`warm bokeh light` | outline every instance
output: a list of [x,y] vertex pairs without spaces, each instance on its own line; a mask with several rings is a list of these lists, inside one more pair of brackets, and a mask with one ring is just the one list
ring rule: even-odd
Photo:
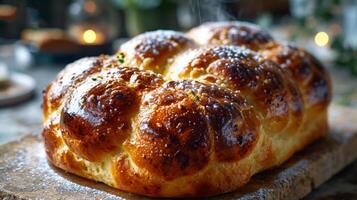
[[83,36],[83,41],[86,43],[91,44],[95,42],[97,38],[97,35],[95,31],[91,29],[87,29],[89,30],[84,31]]
[[96,4],[92,1],[86,1],[84,5],[84,8],[86,12],[93,13],[95,12],[97,8]]
[[11,20],[15,20],[17,16],[17,13],[18,11],[16,7],[7,5],[0,5],[0,20],[6,20],[4,21]]
[[322,47],[327,45],[329,41],[329,37],[327,33],[325,32],[318,32],[315,36],[314,40],[317,45]]

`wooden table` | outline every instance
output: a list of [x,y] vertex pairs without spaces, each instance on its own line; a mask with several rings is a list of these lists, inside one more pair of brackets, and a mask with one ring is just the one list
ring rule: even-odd
[[[0,108],[0,144],[10,141],[23,135],[30,134],[36,135],[32,139],[37,137],[37,136],[41,131],[41,91],[55,76],[61,69],[64,66],[37,66],[25,71],[25,73],[29,74],[34,77],[37,82],[37,89],[36,94],[33,99],[22,104],[10,107]],[[334,199],[357,199],[357,160],[350,165],[327,182],[316,189],[305,198],[307,199],[315,199],[319,198]],[[335,98],[335,102],[341,102],[346,103],[346,99],[342,96],[350,93],[353,88],[357,87],[357,80],[350,79],[346,85],[345,75],[344,75],[334,77],[334,81],[337,98]],[[348,96],[348,103],[354,102],[354,94]],[[103,186],[99,186],[100,189]]]

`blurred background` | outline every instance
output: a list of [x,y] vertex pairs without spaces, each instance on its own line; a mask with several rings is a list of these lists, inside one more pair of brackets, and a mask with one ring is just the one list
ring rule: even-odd
[[356,58],[357,39],[356,35],[357,25],[357,0],[274,0],[270,1],[258,0],[65,0],[61,1],[49,0],[0,0],[0,45],[14,44],[15,51],[13,55],[21,58],[10,65],[25,68],[35,63],[39,64],[46,63],[67,63],[79,57],[113,52],[126,38],[131,37],[146,31],[160,29],[169,29],[185,31],[197,25],[207,21],[240,20],[254,22],[267,29],[278,39],[296,42],[300,46],[307,48],[325,61],[345,66],[352,74],[357,75]]
[[[67,64],[81,57],[114,53],[123,42],[136,35],[146,31],[160,29],[169,29],[185,31],[204,22],[211,21],[239,20],[253,22],[268,30],[277,40],[292,42],[301,47],[305,48],[317,57],[332,74],[334,95],[332,103],[357,109],[357,0],[199,0],[0,0],[0,144],[13,140],[25,134],[40,134],[42,117],[41,110],[42,91]],[[321,192],[308,200],[325,193],[325,198],[320,199],[356,199],[356,195],[350,196],[352,191],[355,195],[356,181],[337,187],[322,187]],[[342,191],[344,196],[333,198],[326,193],[334,190],[338,193]],[[350,176],[351,172],[341,172]]]
[[201,0],[48,0],[0,0],[0,143],[25,133],[40,132],[41,122],[41,92],[46,85],[55,78],[56,74],[69,63],[81,57],[113,53],[125,41],[129,38],[146,31],[160,29],[170,29],[184,31],[207,21],[241,20],[256,23],[268,30],[278,40],[289,41],[307,49],[318,57],[333,74],[334,88],[334,102],[352,107],[357,108],[357,42],[357,0]]

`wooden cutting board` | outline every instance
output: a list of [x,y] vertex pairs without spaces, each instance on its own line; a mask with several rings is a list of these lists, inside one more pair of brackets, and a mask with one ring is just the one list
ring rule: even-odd
[[[347,165],[357,158],[357,111],[346,107],[331,106],[329,119],[331,129],[329,134],[326,138],[314,143],[295,155],[287,162],[283,165],[277,168],[263,172],[254,176],[250,182],[244,187],[235,192],[210,198],[214,199],[298,199],[303,197],[327,180]],[[33,135],[29,135],[19,140],[0,146],[0,199],[73,199],[77,200],[82,199],[150,199],[145,197],[128,193],[113,189],[103,184],[84,179],[64,172],[53,167],[47,162],[42,142],[40,136]]]

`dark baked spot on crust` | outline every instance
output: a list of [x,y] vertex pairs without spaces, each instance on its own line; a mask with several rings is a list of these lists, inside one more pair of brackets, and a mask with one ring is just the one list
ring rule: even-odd
[[264,59],[258,54],[248,49],[232,46],[221,46],[217,47],[204,49],[194,58],[186,66],[181,73],[185,76],[190,76],[190,72],[197,70],[204,71],[203,75],[210,74],[217,78],[212,80],[216,83],[233,90],[242,92],[247,100],[256,110],[264,121],[266,130],[272,133],[280,132],[287,128],[290,114],[301,119],[303,104],[301,95],[292,84],[291,80],[284,78],[284,71],[274,62]]
[[204,116],[198,106],[187,94],[182,91],[176,90],[164,86],[146,95],[138,118],[139,122],[139,133],[137,133],[137,139],[133,147],[137,150],[131,154],[138,165],[147,169],[151,172],[169,180],[180,176],[192,174],[206,166],[209,160],[211,143],[210,143],[207,123]]
[[304,84],[310,79],[311,79],[312,75],[314,72],[314,66],[312,66],[309,60],[308,56],[305,51],[299,50],[298,48],[291,45],[286,45],[274,44],[265,51],[262,53],[268,56],[266,57],[278,63],[279,64],[281,68],[286,69],[291,73],[291,75],[295,80],[300,82]]
[[[135,142],[127,145],[135,162],[138,166],[143,167],[155,174],[169,180],[182,176],[193,174],[207,165],[210,159],[212,142],[215,142],[215,159],[227,162],[240,160],[249,154],[258,140],[259,123],[251,106],[246,103],[244,99],[235,92],[221,88],[215,85],[209,85],[194,81],[185,80],[181,81],[172,81],[146,95],[138,118],[139,122],[139,132],[137,133]],[[210,140],[210,130],[214,132]]]
[[69,93],[69,90],[76,88],[76,84],[84,79],[91,74],[95,73],[101,70],[102,65],[101,63],[105,57],[101,58],[91,57],[89,58],[83,58],[72,63],[67,66],[66,69],[61,72],[53,83],[47,87],[46,91],[44,94],[44,99],[43,103],[44,107],[54,108],[58,107],[65,95]]
[[323,105],[322,107],[330,102],[331,96],[329,86],[329,84],[327,80],[318,76],[314,76],[311,80],[308,85],[308,94],[309,102],[314,105],[322,104]]
[[220,161],[235,161],[239,160],[243,158],[250,152],[251,152],[258,139],[258,125],[257,121],[255,117],[255,113],[250,110],[241,111],[237,105],[231,105],[232,103],[221,102],[220,104],[216,103],[211,104],[206,106],[208,114],[212,116],[210,118],[215,135],[215,146],[216,158]]
[[304,50],[296,47],[292,45],[274,44],[264,51],[263,54],[268,59],[272,60],[276,62],[288,73],[289,73],[304,98],[304,102],[308,108],[318,107],[323,107],[328,104],[331,100],[331,87],[328,75],[320,62],[313,56]]
[[172,82],[168,84],[176,89],[183,90],[187,93],[194,95],[194,99],[201,107],[214,134],[215,150],[215,156],[217,160],[227,162],[240,160],[249,154],[258,140],[259,123],[254,110],[239,93],[219,87],[215,85],[208,85],[194,81],[181,81],[177,82]]
[[[96,85],[89,90],[79,94],[75,92],[72,98],[66,105],[62,113],[61,123],[63,130],[63,135],[66,142],[75,152],[88,160],[92,160],[93,161],[99,159],[104,155],[112,152],[118,148],[121,143],[127,136],[130,130],[130,112],[133,112],[137,103],[137,98],[134,90],[118,83]],[[125,97],[121,99],[115,98],[119,94]],[[79,87],[77,91],[81,91]],[[80,144],[78,149],[78,143]]]
[[210,23],[205,23],[198,27],[193,29],[195,31],[202,32],[202,34],[209,35],[206,44],[219,45],[231,45],[244,46],[251,49],[256,50],[260,49],[270,42],[273,42],[273,39],[268,32],[264,30],[253,24],[248,23],[236,22],[212,22]]
[[150,73],[141,72],[136,69],[122,68],[103,71],[94,82],[91,78],[87,78],[71,95],[69,99],[65,104],[61,117],[61,126],[66,144],[76,153],[86,159],[92,161],[96,161],[114,152],[128,136],[131,130],[131,118],[138,110],[141,93],[154,88],[161,84],[162,79]]

